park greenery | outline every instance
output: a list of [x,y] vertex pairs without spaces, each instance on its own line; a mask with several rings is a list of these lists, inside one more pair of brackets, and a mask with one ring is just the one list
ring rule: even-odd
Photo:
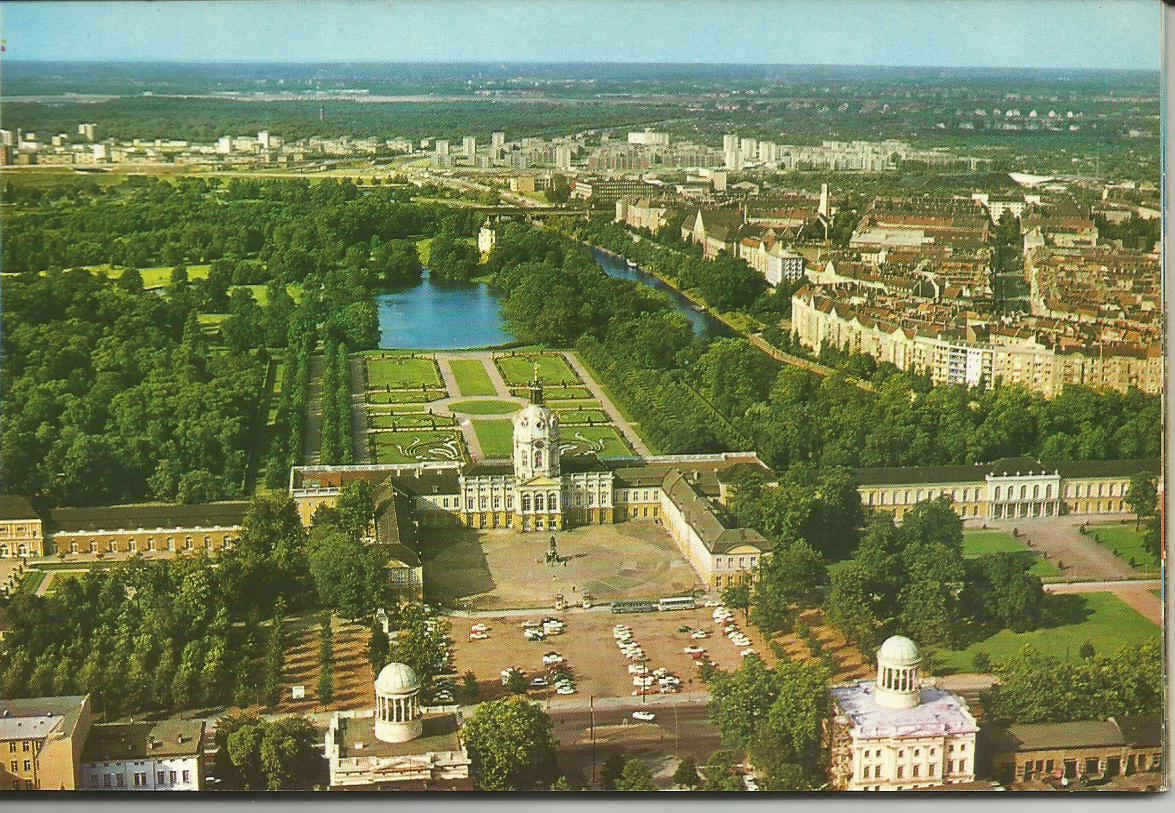
[[320,462],[327,465],[348,465],[353,461],[352,418],[351,412],[352,398],[350,368],[345,344],[328,338],[323,358],[323,373],[320,398],[321,406],[321,431]]
[[471,774],[477,789],[487,791],[522,791],[548,788],[557,777],[556,745],[553,736],[551,719],[536,705],[520,695],[481,703],[461,732],[471,763]]
[[320,756],[316,750],[321,738],[309,720],[299,716],[290,716],[268,721],[248,712],[230,712],[217,719],[215,742],[217,747],[215,775],[219,781],[215,789],[231,791],[287,790],[310,789],[319,773]]
[[431,279],[442,282],[465,283],[476,273],[479,257],[477,247],[448,233],[441,233],[434,237],[430,244],[430,252],[428,265]]
[[[757,770],[766,777],[765,790],[810,790],[822,784],[821,731],[829,713],[827,687],[829,674],[821,664],[795,662],[783,659],[772,669],[757,657],[747,657],[737,670],[728,673],[717,669],[708,673],[707,683],[711,693],[710,716],[720,732],[725,746],[747,753]],[[706,789],[731,790],[740,788],[708,787],[713,780],[708,765]]]
[[984,697],[984,706],[992,718],[999,721],[1024,723],[1106,719],[1112,716],[1159,715],[1164,707],[1165,661],[1161,640],[1157,638],[1145,643],[1121,647],[1106,655],[1093,653],[1091,646],[1083,652],[1081,660],[1069,660],[1040,653],[1031,646],[1025,646],[1018,655],[992,665],[999,681]]

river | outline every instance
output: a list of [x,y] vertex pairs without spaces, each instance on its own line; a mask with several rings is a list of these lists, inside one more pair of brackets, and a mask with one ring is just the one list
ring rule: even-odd
[[[378,295],[377,302],[381,335],[380,346],[386,348],[450,350],[492,347],[514,342],[515,338],[504,326],[500,312],[500,299],[496,291],[483,283],[460,285],[433,283],[426,268],[421,283],[406,289]],[[697,311],[689,300],[657,278],[641,270],[628,267],[624,260],[593,248],[591,254],[608,276],[642,284],[666,294],[675,308],[688,319],[695,334],[703,337],[732,336],[730,329],[710,315]]]

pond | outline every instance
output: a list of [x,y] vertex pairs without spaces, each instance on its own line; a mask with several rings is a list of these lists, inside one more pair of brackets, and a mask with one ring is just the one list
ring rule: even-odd
[[[507,331],[501,319],[499,295],[485,283],[460,285],[433,283],[426,268],[421,284],[409,288],[376,296],[381,336],[380,347],[387,348],[451,350],[491,347],[515,342],[515,337]],[[697,311],[690,301],[652,275],[627,265],[624,260],[593,248],[591,254],[608,276],[639,283],[665,293],[678,311],[688,319],[696,336],[722,337],[734,335],[728,327],[708,314]]]

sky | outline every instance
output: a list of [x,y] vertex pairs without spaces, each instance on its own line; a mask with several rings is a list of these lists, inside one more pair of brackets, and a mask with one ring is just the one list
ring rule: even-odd
[[717,0],[351,0],[225,0],[221,2],[4,2],[0,7],[6,58],[25,60],[335,62],[669,62],[1136,69],[1157,70],[1160,64],[1160,2],[1153,0]]

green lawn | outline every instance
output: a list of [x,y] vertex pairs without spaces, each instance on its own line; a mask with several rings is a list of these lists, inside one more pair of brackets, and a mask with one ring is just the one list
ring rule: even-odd
[[452,369],[462,396],[472,396],[495,395],[497,392],[482,360],[478,359],[456,359],[449,362]]
[[1124,645],[1141,643],[1160,635],[1159,628],[1110,593],[1091,593],[1051,596],[1046,598],[1047,606],[1054,609],[1065,607],[1065,615],[1073,618],[1073,622],[1018,634],[1005,629],[988,638],[960,650],[939,650],[935,653],[936,667],[944,673],[973,671],[973,659],[976,652],[985,650],[995,662],[1017,655],[1025,644],[1030,644],[1041,653],[1063,658],[1078,659],[1080,646],[1088,640],[1099,653],[1110,653]]
[[591,422],[596,424],[605,423],[610,423],[610,419],[606,413],[599,409],[581,409],[577,410],[556,410],[557,414],[561,422],[565,424],[582,423],[586,423]]
[[479,400],[450,403],[449,407],[452,411],[465,414],[482,415],[492,415],[509,414],[520,410],[522,405],[515,403],[495,400],[491,401],[483,401]]
[[368,426],[375,428],[429,428],[427,429],[450,427],[455,424],[455,419],[447,416],[431,415],[421,413],[399,414],[394,415],[382,414],[368,415]]
[[410,357],[374,358],[367,358],[368,389],[406,388],[426,386],[444,388],[435,361],[430,358]]
[[534,365],[537,362],[539,379],[546,385],[573,384],[580,383],[578,378],[561,355],[542,355],[534,354],[499,357],[495,361],[507,384],[513,387],[524,387],[533,379]]
[[[635,454],[617,430],[611,425],[591,427],[570,427],[561,432],[560,439],[565,454],[585,454],[594,451],[600,458],[631,457]],[[571,443],[577,444],[572,448],[565,449]]]
[[466,456],[463,441],[459,432],[422,430],[417,432],[380,433],[368,436],[375,439],[375,462],[383,464],[408,463],[435,460],[464,460]]
[[1089,535],[1101,544],[1115,552],[1122,560],[1128,563],[1133,558],[1137,567],[1146,570],[1158,570],[1159,564],[1153,554],[1144,547],[1142,531],[1135,531],[1133,524],[1105,526],[1088,526]]
[[546,405],[557,412],[568,410],[592,409],[599,410],[602,406],[599,401],[591,400],[573,400],[565,401],[545,399]]
[[[152,288],[170,285],[171,276],[174,266],[145,267],[139,269],[143,282],[144,288]],[[121,267],[114,267],[108,264],[86,267],[86,270],[111,278],[120,278],[125,269]],[[186,265],[189,280],[207,278],[211,269],[211,264]]]
[[421,404],[447,397],[444,391],[430,390],[424,391],[414,390],[400,390],[391,392],[377,391],[369,391],[366,395],[367,402],[373,404]]
[[[592,399],[593,397],[589,389],[585,385],[564,386],[544,386],[544,398],[569,399]],[[511,394],[517,397],[529,397],[529,389],[525,387],[511,387]]]
[[[982,555],[998,553],[1031,553],[1031,549],[1008,534],[1001,531],[973,531],[964,533],[963,550],[964,558],[975,558]],[[1029,572],[1041,577],[1059,575],[1060,571],[1049,561],[1037,556]]]
[[25,574],[18,587],[19,592],[29,595],[33,595],[37,590],[46,577],[46,572],[35,569],[29,569]]
[[[266,285],[234,285],[229,287],[229,295],[231,296],[233,290],[240,288],[247,289],[253,294],[253,298],[259,306],[264,307],[268,304],[268,289]],[[285,289],[296,304],[302,301],[303,292],[301,284],[288,284]]]
[[481,419],[473,421],[473,425],[484,455],[488,458],[493,459],[510,458],[512,454],[513,422],[508,419]]

